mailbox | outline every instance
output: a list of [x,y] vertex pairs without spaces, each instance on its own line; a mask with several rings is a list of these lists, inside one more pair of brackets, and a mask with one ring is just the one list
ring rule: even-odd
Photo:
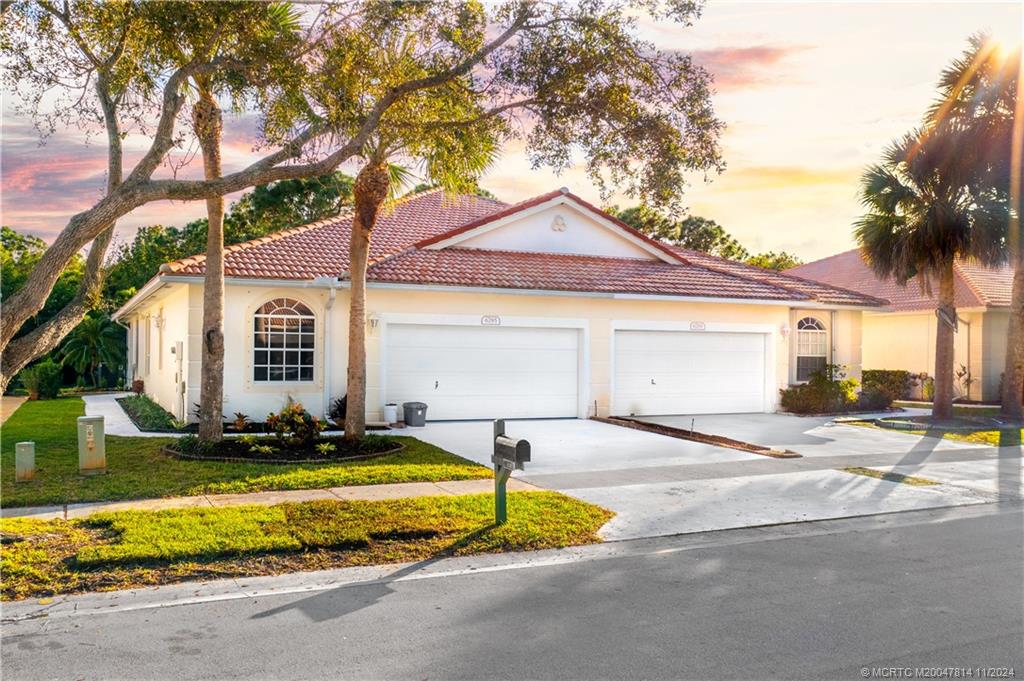
[[530,443],[526,440],[511,438],[505,434],[505,421],[500,419],[494,421],[494,436],[492,460],[495,468],[495,522],[498,526],[507,522],[506,484],[512,470],[522,470],[525,463],[530,461],[531,451]]

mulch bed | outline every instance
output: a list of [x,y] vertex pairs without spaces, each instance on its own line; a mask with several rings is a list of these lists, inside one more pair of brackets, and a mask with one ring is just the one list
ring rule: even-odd
[[218,445],[215,453],[211,454],[181,451],[172,446],[166,446],[161,450],[167,455],[183,460],[272,464],[310,464],[343,462],[376,458],[396,453],[404,449],[404,445],[391,439],[381,438],[367,438],[355,443],[349,442],[340,437],[320,437],[314,444],[329,443],[336,445],[335,451],[324,453],[317,451],[313,446],[305,447],[290,446],[273,437],[260,437],[256,444],[274,446],[278,451],[268,454],[251,451],[252,444],[242,442],[236,438],[226,438]]
[[624,417],[590,417],[594,420],[601,422],[692,441],[744,451],[773,458],[802,458],[800,454],[788,450],[778,451],[762,445],[752,444],[723,437],[659,424],[654,424]]

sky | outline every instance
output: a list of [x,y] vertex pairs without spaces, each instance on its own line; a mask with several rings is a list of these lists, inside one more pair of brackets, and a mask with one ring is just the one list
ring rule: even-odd
[[[711,0],[692,28],[643,21],[641,31],[660,48],[688,51],[715,76],[715,113],[726,125],[721,142],[727,169],[709,180],[695,175],[683,201],[690,213],[715,220],[752,252],[786,250],[808,261],[853,247],[852,224],[861,211],[857,197],[859,176],[891,140],[917,125],[935,95],[935,84],[943,67],[962,52],[971,33],[984,30],[1005,41],[1019,44],[1024,28],[1024,3],[946,2],[728,2]],[[51,241],[74,213],[89,207],[101,196],[105,185],[105,150],[100,137],[87,144],[81,130],[61,130],[41,146],[31,120],[14,112],[12,93],[4,92],[0,148],[0,221]],[[563,186],[591,201],[603,203],[581,168],[559,174],[531,168],[520,144],[512,142],[480,183],[504,201],[513,202]],[[156,223],[180,225],[205,214],[204,203],[162,202],[142,207],[118,221],[118,239],[129,239],[139,226]],[[251,116],[226,118],[224,171],[241,168],[254,158],[256,121]],[[129,161],[141,153],[146,139],[132,135],[125,141]],[[202,171],[196,162],[179,173],[190,177]],[[629,199],[614,196],[612,202],[629,205]]]

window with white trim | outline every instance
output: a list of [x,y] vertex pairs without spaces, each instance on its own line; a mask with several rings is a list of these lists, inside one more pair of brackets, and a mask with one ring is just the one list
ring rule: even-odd
[[796,381],[801,382],[809,380],[812,374],[825,368],[828,360],[828,341],[826,328],[820,320],[812,317],[806,317],[799,320],[797,324],[797,366]]
[[253,363],[253,380],[257,382],[314,381],[315,324],[315,317],[309,308],[301,302],[285,298],[279,298],[266,302],[254,314]]

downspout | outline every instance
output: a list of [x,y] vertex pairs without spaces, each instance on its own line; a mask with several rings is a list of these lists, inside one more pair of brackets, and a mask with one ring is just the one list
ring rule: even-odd
[[126,387],[131,388],[133,377],[131,374],[132,369],[131,360],[134,348],[130,347],[133,343],[130,326],[123,323],[120,318],[114,322],[126,329],[126,354],[124,371]]
[[836,335],[835,331],[836,329],[837,311],[833,309],[830,313],[829,338],[830,344],[829,343],[830,353],[829,364],[834,365],[836,364]]
[[[971,323],[958,315],[958,321],[967,327],[966,336],[967,349],[966,352],[966,367],[968,374],[968,379],[973,379],[971,372]],[[973,380],[968,383],[967,394],[965,397],[966,400],[971,400],[971,391],[973,384]]]
[[314,280],[314,285],[328,288],[328,299],[325,307],[324,326],[324,345],[323,394],[322,398],[323,406],[323,416],[325,420],[329,419],[331,404],[332,368],[333,346],[333,307],[336,297],[336,293],[341,283],[337,278],[319,277]]

